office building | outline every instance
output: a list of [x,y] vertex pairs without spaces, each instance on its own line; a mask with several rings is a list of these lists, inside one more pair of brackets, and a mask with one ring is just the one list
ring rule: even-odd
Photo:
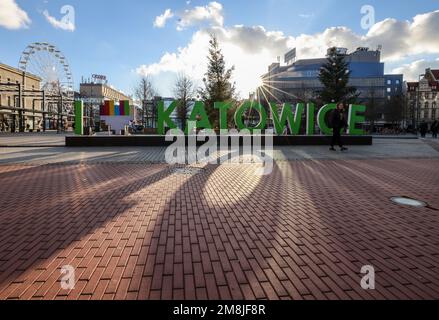
[[[296,60],[296,52],[295,49],[286,54],[284,59],[285,65],[281,65],[280,61],[269,66],[267,74],[263,75],[264,90],[268,100],[275,102],[288,102],[294,104],[300,102],[306,102],[317,98],[318,92],[322,90],[323,86],[319,79],[320,70],[325,63],[327,63],[327,58]],[[403,75],[384,74],[384,64],[381,60],[381,54],[380,50],[370,50],[367,48],[359,48],[350,54],[346,48],[337,48],[337,54],[343,56],[348,63],[350,72],[351,72],[349,85],[356,87],[359,94],[358,103],[366,103],[373,98],[377,104],[383,105],[394,96],[403,96]],[[380,118],[384,119],[384,111]]]

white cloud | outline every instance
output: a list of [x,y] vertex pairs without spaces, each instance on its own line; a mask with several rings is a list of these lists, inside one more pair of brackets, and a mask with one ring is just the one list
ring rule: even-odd
[[30,18],[29,18],[27,13],[18,6],[15,0],[0,0],[0,26],[4,27],[8,29],[16,29],[27,28],[31,22]]
[[74,14],[74,10],[73,8],[69,6],[69,8],[66,7],[67,10],[70,9],[72,10],[63,13],[67,13],[61,20],[57,20],[55,17],[51,16],[47,10],[44,11],[43,14],[48,22],[54,27],[54,28],[72,32],[75,31]]
[[161,15],[156,17],[156,18],[154,22],[154,27],[158,28],[162,28],[165,27],[167,20],[168,20],[175,16],[171,10],[172,9],[166,9],[164,13]]
[[204,76],[207,65],[207,57],[210,33],[213,32],[217,35],[222,49],[225,56],[228,67],[235,66],[234,79],[237,83],[239,91],[245,96],[250,92],[255,90],[260,83],[260,76],[265,73],[268,65],[273,62],[273,57],[284,54],[289,48],[288,44],[289,38],[284,36],[281,32],[268,32],[261,26],[253,27],[236,26],[231,28],[214,27],[209,29],[203,29],[196,32],[187,46],[179,49],[175,53],[166,52],[159,62],[149,65],[143,65],[136,69],[138,74],[156,76],[166,72],[184,73],[189,75],[199,82]]
[[162,74],[171,72],[175,73],[184,72],[198,80],[202,79],[206,71],[209,33],[213,31],[218,37],[229,67],[234,65],[236,69],[234,75],[238,89],[245,96],[256,88],[259,83],[260,76],[266,72],[268,65],[275,61],[277,56],[282,56],[291,48],[297,47],[297,53],[299,59],[324,57],[328,48],[332,46],[347,47],[350,51],[360,47],[369,47],[374,49],[379,45],[383,45],[382,57],[384,61],[407,61],[414,60],[413,57],[425,54],[439,54],[439,39],[436,34],[439,29],[439,10],[415,16],[412,21],[399,21],[395,19],[387,19],[377,23],[366,35],[357,34],[348,28],[342,26],[329,28],[320,33],[310,34],[302,34],[296,37],[288,36],[279,31],[268,31],[260,26],[247,27],[243,26],[223,27],[223,20],[219,21],[217,26],[209,28],[203,28],[194,33],[189,43],[175,52],[165,52],[160,61],[149,65],[142,65],[137,69],[137,73],[142,74],[155,75],[157,79]]
[[419,81],[419,75],[424,74],[427,68],[435,69],[439,69],[439,58],[433,61],[429,61],[424,59],[417,60],[413,62],[394,69],[393,68],[392,73],[397,74],[404,74],[405,81]]
[[374,49],[381,45],[383,46],[382,56],[384,61],[396,61],[413,55],[439,53],[439,39],[436,34],[439,29],[439,10],[415,16],[412,21],[399,21],[395,19],[386,19],[375,24],[366,35],[358,35],[348,28],[342,26],[329,28],[320,33],[310,35],[302,34],[294,39],[294,45],[298,50],[298,56],[301,58],[308,58],[321,57],[326,53],[326,49],[331,46],[336,46],[345,47],[352,50],[358,47],[369,47]]
[[188,27],[197,25],[201,23],[206,22],[212,26],[223,26],[224,23],[223,8],[222,4],[214,1],[205,6],[197,6],[192,9],[186,9],[183,13],[179,14],[179,20],[177,24],[177,30],[182,30]]
[[[177,30],[181,31],[189,27],[194,26],[200,25],[204,23],[208,26],[223,26],[224,22],[223,9],[223,4],[213,1],[205,6],[197,6],[193,8],[189,9],[185,9],[184,11],[175,13],[170,9],[166,9],[162,15],[156,17],[153,25],[157,28],[162,28],[166,26],[167,21],[175,17],[178,19],[177,24]],[[186,1],[186,5],[190,5],[192,3],[190,1]]]

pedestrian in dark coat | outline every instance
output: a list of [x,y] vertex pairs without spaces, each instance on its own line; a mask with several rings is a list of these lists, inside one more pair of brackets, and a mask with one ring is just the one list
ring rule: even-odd
[[424,138],[425,138],[428,131],[428,125],[425,121],[421,123],[420,128],[421,137]]
[[432,125],[431,129],[433,136],[434,139],[437,139],[438,138],[439,126],[439,122],[436,120],[435,120]]
[[348,127],[348,125],[344,114],[345,108],[344,103],[338,103],[336,109],[332,112],[331,116],[330,121],[333,131],[333,135],[331,143],[331,147],[330,150],[332,151],[336,151],[335,146],[337,143],[341,150],[341,151],[345,151],[349,149],[344,147],[342,141],[341,137],[341,133],[342,129],[344,129]]

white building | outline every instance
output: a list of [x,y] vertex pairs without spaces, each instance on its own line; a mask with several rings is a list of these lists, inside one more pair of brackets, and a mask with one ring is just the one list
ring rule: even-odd
[[426,122],[430,124],[439,119],[439,70],[427,69],[423,78],[418,82],[407,82],[407,101],[409,110],[411,110],[412,116],[417,123]]

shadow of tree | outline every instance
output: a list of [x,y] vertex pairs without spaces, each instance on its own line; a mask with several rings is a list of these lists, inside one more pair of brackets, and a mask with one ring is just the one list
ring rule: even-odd
[[[94,231],[105,226],[120,215],[135,207],[141,199],[130,199],[130,196],[149,185],[159,184],[173,172],[166,165],[147,166],[112,165],[100,166],[88,166],[74,165],[68,166],[46,165],[34,167],[22,167],[18,170],[10,171],[2,174],[0,188],[1,199],[0,214],[0,285],[3,289],[8,282],[15,281],[29,270],[37,268],[44,270],[58,253],[92,235]],[[154,206],[157,202],[151,201],[150,205]],[[20,279],[21,283],[27,279]],[[86,258],[87,252],[82,255]],[[157,192],[161,192],[159,186]]]
[[[368,167],[357,161],[298,161],[276,163],[272,175],[259,177],[254,175],[258,165],[255,164],[207,165],[200,174],[175,175],[174,167],[163,165],[48,165],[49,166],[21,167],[1,173],[0,195],[0,297],[30,298],[34,296],[53,298],[59,295],[71,298],[85,297],[122,299],[338,299],[429,296],[429,292],[420,290],[417,296],[414,290],[404,292],[388,289],[395,284],[409,283],[419,287],[423,281],[415,279],[407,273],[410,270],[422,269],[424,275],[434,271],[430,263],[438,259],[430,255],[436,240],[427,246],[426,230],[408,209],[399,208],[398,212],[380,204],[385,190],[405,182],[403,175],[395,175],[391,167],[381,165],[379,159]],[[371,262],[387,276],[391,271],[395,274],[384,281],[383,288],[372,293],[360,289],[360,267]],[[78,272],[78,287],[69,292],[61,292],[58,282],[60,265],[73,265]],[[410,262],[417,260],[412,257],[414,247],[426,256],[419,267]],[[423,211],[423,219],[430,219],[434,230],[439,218]],[[427,284],[432,291],[437,277],[432,275]],[[435,188],[431,178],[430,184],[424,188]],[[401,247],[401,240],[410,250]],[[369,208],[367,213],[357,208]],[[402,255],[415,259],[408,261]],[[33,289],[29,289],[35,283],[39,284]]]
[[282,287],[273,288],[271,284],[278,282],[277,277],[285,280],[286,276],[277,264],[281,257],[289,254],[282,248],[288,245],[279,234],[280,230],[287,231],[281,220],[283,209],[282,204],[286,197],[282,189],[285,183],[279,170],[275,170],[272,177],[258,177],[254,175],[259,165],[238,165],[208,166],[203,174],[193,176],[182,185],[167,202],[159,223],[154,230],[152,245],[148,248],[147,261],[143,270],[142,283],[138,285],[140,299],[264,299],[290,295]]

